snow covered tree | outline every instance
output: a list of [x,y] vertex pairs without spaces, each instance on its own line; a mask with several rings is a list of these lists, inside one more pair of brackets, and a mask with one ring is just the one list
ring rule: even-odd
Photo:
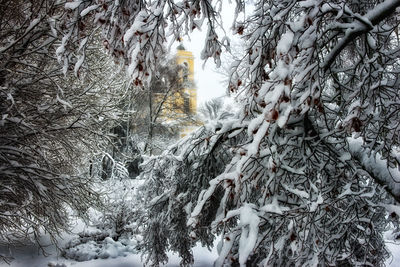
[[15,245],[28,241],[37,242],[43,233],[48,233],[54,242],[57,235],[68,229],[70,210],[77,215],[83,216],[89,207],[99,205],[98,194],[93,190],[89,176],[89,160],[103,150],[110,137],[104,134],[115,125],[116,118],[120,117],[118,104],[123,95],[121,79],[110,74],[115,73],[109,60],[102,62],[96,60],[110,59],[96,46],[92,46],[86,50],[89,54],[85,63],[80,66],[90,68],[83,74],[76,71],[65,76],[62,72],[62,68],[55,58],[59,31],[56,22],[63,12],[63,4],[53,1],[2,1],[0,15],[0,198],[0,245]]
[[[272,0],[254,1],[253,14],[247,17],[245,1],[237,0],[232,30],[246,41],[245,56],[231,66],[229,90],[237,96],[242,110],[233,118],[202,129],[158,158],[149,159],[144,175],[148,180],[146,199],[151,199],[148,211],[141,218],[145,227],[144,248],[149,254],[149,263],[157,264],[166,260],[165,250],[169,248],[180,253],[185,265],[194,262],[189,248],[198,240],[210,246],[215,235],[221,235],[217,265],[297,265],[301,266],[330,265],[383,265],[386,255],[382,234],[389,222],[398,223],[396,205],[400,199],[399,148],[399,59],[400,49],[398,32],[400,0],[372,1]],[[158,58],[164,51],[163,44],[170,35],[175,40],[207,23],[203,59],[213,58],[218,66],[223,46],[229,47],[229,39],[218,37],[223,1],[193,0],[181,1],[165,0],[145,1],[77,0],[64,4],[67,10],[62,19],[64,35],[57,51],[58,60],[77,73],[83,61],[85,45],[97,23],[103,31],[103,43],[113,56],[124,61],[135,85],[140,85],[151,79]]]
[[184,81],[181,74],[186,67],[182,65],[177,65],[176,58],[163,55],[163,59],[160,59],[154,74],[148,84],[143,86],[142,90],[135,90],[134,95],[133,108],[137,111],[132,118],[133,133],[137,135],[141,140],[143,144],[143,152],[147,154],[158,154],[174,142],[178,140],[180,130],[184,125],[192,123],[196,121],[195,114],[193,114],[185,107],[184,99],[187,98],[185,89],[189,86],[189,81]]
[[[93,38],[93,33],[99,26],[102,30],[103,44],[112,56],[128,65],[128,71],[135,85],[141,85],[146,81],[150,80],[153,73],[156,69],[156,64],[166,52],[164,43],[167,42],[167,36],[172,36],[174,40],[181,40],[182,36],[202,27],[207,20],[208,28],[203,58],[214,57],[217,64],[221,64],[219,58],[222,52],[222,47],[230,42],[226,37],[219,41],[216,31],[220,21],[220,17],[212,4],[207,1],[193,1],[177,2],[170,0],[160,0],[154,1],[132,0],[117,1],[107,0],[78,0],[65,3],[65,13],[60,21],[64,33],[61,44],[57,50],[58,59],[65,66],[63,70],[68,71],[68,67],[78,70],[83,62],[85,45],[89,39]],[[221,0],[216,3],[222,4]],[[78,49],[79,53],[75,53]]]
[[[183,100],[185,96],[185,87],[188,85],[182,79],[181,75],[176,75],[184,70],[184,66],[178,66],[175,59],[163,54],[163,58],[159,63],[154,74],[149,82],[138,86],[127,83],[128,79],[125,78],[125,94],[122,94],[119,107],[121,113],[118,117],[118,121],[110,131],[113,136],[112,141],[106,150],[108,153],[102,155],[101,165],[100,170],[102,179],[107,179],[111,177],[129,177],[134,178],[140,173],[139,165],[142,160],[142,154],[150,155],[159,153],[178,139],[179,131],[182,125],[195,121],[194,115],[184,109]],[[125,77],[120,77],[123,81]]]
[[199,109],[199,115],[206,124],[209,122],[216,121],[234,116],[233,109],[232,111],[232,106],[228,104],[225,104],[224,98],[220,97],[206,101]]
[[147,254],[146,263],[156,265],[167,261],[166,252],[172,250],[179,253],[182,258],[182,264],[187,265],[193,263],[193,257],[190,250],[197,240],[210,248],[213,244],[214,236],[209,227],[216,215],[219,204],[217,200],[221,198],[223,194],[222,188],[216,189],[214,201],[207,203],[197,226],[197,237],[190,234],[191,229],[187,224],[187,217],[202,190],[207,187],[210,180],[224,171],[225,167],[231,160],[233,155],[230,148],[243,141],[245,134],[239,133],[223,132],[215,135],[215,129],[221,129],[222,123],[213,121],[209,126],[201,128],[188,137],[180,141],[170,150],[157,157],[152,157],[143,165],[144,169],[142,175],[146,180],[144,185],[138,191],[143,202],[143,209],[137,223],[144,228],[143,233],[142,251]]

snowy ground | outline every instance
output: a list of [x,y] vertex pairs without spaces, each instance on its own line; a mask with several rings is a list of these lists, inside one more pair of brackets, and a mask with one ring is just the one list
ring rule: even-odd
[[[48,252],[52,254],[45,258],[42,254],[38,253],[38,247],[25,247],[17,250],[13,250],[14,259],[9,266],[5,262],[0,262],[0,267],[47,267],[108,267],[128,267],[143,266],[140,255],[136,254],[129,254],[123,257],[110,258],[106,259],[101,259],[79,262],[66,259],[57,255],[54,247],[47,248]],[[195,267],[202,267],[213,266],[213,263],[217,256],[216,250],[209,251],[205,248],[198,245],[194,249]],[[400,242],[396,244],[393,242],[387,242],[387,246],[392,253],[392,257],[387,262],[387,266],[391,266],[395,267],[400,266]],[[180,259],[176,254],[168,253],[169,261],[166,266],[172,267],[175,266],[179,266]],[[0,248],[1,253],[2,248]]]
[[[14,258],[10,265],[0,261],[0,267],[4,267],[8,266],[15,267],[67,267],[71,266],[76,267],[128,267],[143,266],[140,255],[129,251],[135,251],[134,247],[136,240],[132,240],[132,245],[128,248],[119,242],[115,242],[111,237],[106,237],[100,252],[96,252],[100,259],[79,262],[71,259],[64,258],[58,255],[54,246],[45,247],[49,257],[42,256],[37,246],[29,246],[13,249],[9,252],[6,248],[0,247],[0,254],[11,254]],[[113,186],[105,184],[103,188],[113,188],[113,192],[110,195],[110,199],[115,200],[123,198],[129,201],[140,183],[140,181],[130,180],[131,181],[118,183],[118,181],[112,181]],[[194,266],[199,267],[213,266],[213,262],[217,257],[217,253],[215,248],[211,251],[198,245],[193,249],[195,262]],[[78,233],[98,231],[98,229],[85,225],[81,220],[76,220],[73,225],[73,233],[65,234],[60,238],[60,247],[64,247],[71,240],[76,238]],[[400,266],[400,242],[396,243],[388,241],[387,245],[393,256],[387,262],[387,266]],[[85,255],[93,252],[100,247],[92,246],[88,241],[84,246],[80,247],[80,251],[72,253],[81,253]],[[166,266],[179,266],[180,259],[176,254],[168,253],[169,261]],[[49,240],[44,237],[42,244],[50,244]],[[390,239],[389,233],[385,238]],[[124,192],[117,195],[115,192]],[[91,215],[91,217],[96,217],[96,215]],[[216,248],[217,240],[214,245]],[[124,190],[128,188],[132,190]],[[117,188],[122,190],[115,190]]]
[[[1,267],[11,266],[12,267],[70,267],[129,267],[142,266],[140,255],[133,254],[123,257],[104,259],[98,259],[89,261],[79,262],[69,260],[53,255],[46,257],[37,253],[37,248],[26,248],[15,254],[15,260],[9,265],[0,262]],[[194,247],[195,267],[203,267],[212,266],[213,262],[216,257],[216,251],[214,250],[211,252],[200,246]],[[392,243],[387,243],[388,247],[393,252],[393,257],[387,261],[387,266],[400,266],[400,244],[397,245]],[[179,257],[169,252],[169,263],[165,266],[179,266]]]
[[[48,257],[44,257],[37,246],[30,246],[15,248],[10,251],[3,247],[0,247],[0,254],[5,254],[12,255],[14,259],[10,265],[0,261],[0,267],[10,266],[13,267],[65,267],[69,266],[80,267],[106,267],[143,266],[140,254],[137,255],[134,248],[137,240],[133,239],[129,247],[123,245],[119,242],[115,242],[112,238],[108,237],[104,240],[100,253],[95,251],[98,247],[95,242],[88,242],[79,247],[79,251],[72,251],[76,259],[80,255],[84,257],[92,253],[98,255],[99,259],[84,261],[76,261],[71,259],[67,259],[57,254],[56,248],[52,245],[47,246],[45,250],[49,254]],[[133,202],[133,197],[143,181],[127,179],[128,180],[115,180],[106,182],[99,186],[98,190],[106,193],[109,197],[109,201],[117,203],[123,199],[127,202]],[[68,234],[66,233],[59,239],[59,246],[63,248],[70,241],[77,238],[79,233],[94,233],[99,230],[95,227],[86,225],[82,220],[78,220],[72,221],[72,232]],[[194,249],[195,267],[212,266],[217,254],[216,250],[211,251],[198,245]],[[168,253],[169,261],[166,266],[179,266],[180,259],[176,254]],[[92,220],[96,220],[99,214],[94,210],[89,213]],[[50,244],[49,238],[44,237],[41,244]],[[112,189],[108,192],[107,193],[107,189]],[[128,251],[130,248],[133,253]]]
[[[39,254],[37,248],[33,247],[27,247],[14,252],[14,259],[9,266],[3,262],[0,263],[1,267],[11,266],[12,267],[65,267],[69,266],[78,267],[128,267],[143,266],[140,255],[136,254],[132,254],[122,257],[103,259],[99,259],[81,262],[70,260],[57,256],[54,249],[52,249],[52,255],[45,257],[43,255]],[[212,266],[213,262],[216,257],[216,251],[214,250],[210,252],[207,249],[197,245],[194,249],[195,267]],[[168,253],[169,261],[166,266],[172,267],[175,266],[179,266],[179,258],[176,254]]]
[[387,246],[390,251],[391,251],[392,255],[392,257],[386,261],[387,265],[387,266],[391,266],[396,267],[400,266],[400,243],[394,244],[396,243],[391,242],[387,242]]

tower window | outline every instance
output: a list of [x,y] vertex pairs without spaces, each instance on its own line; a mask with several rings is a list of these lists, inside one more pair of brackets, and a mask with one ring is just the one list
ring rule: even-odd
[[183,75],[183,81],[186,82],[188,81],[189,67],[187,62],[183,62],[184,66]]
[[187,94],[185,94],[184,99],[184,112],[186,113],[190,113],[190,96]]

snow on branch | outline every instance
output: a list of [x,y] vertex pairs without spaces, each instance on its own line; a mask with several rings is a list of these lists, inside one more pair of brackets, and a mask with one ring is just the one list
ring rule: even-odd
[[343,38],[339,42],[330,52],[326,57],[324,63],[323,61],[322,68],[325,70],[327,70],[343,49],[352,41],[358,36],[359,36],[373,29],[368,25],[372,25],[374,26],[390,16],[395,12],[396,8],[400,6],[400,0],[386,0],[376,6],[368,12],[365,16],[361,17],[362,20],[359,19],[348,25],[347,29],[345,30],[345,34]]
[[364,146],[362,138],[347,138],[349,145],[349,151],[352,157],[353,157],[358,161],[361,166],[374,181],[385,188],[388,193],[400,204],[400,170],[397,168],[392,168],[388,166],[388,162],[386,160],[382,159],[380,153],[374,153]]

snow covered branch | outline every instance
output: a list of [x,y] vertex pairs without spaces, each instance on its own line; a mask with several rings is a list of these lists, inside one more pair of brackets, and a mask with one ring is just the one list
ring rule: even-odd
[[356,139],[348,138],[349,146],[349,152],[353,158],[355,158],[358,164],[361,168],[361,171],[365,170],[366,174],[378,184],[384,188],[397,202],[398,205],[400,202],[400,173],[399,168],[394,168],[390,167],[387,161],[382,159],[380,153],[374,153],[363,146],[363,142],[361,138]]
[[340,39],[338,43],[330,52],[325,58],[325,60],[322,65],[322,67],[325,71],[330,68],[333,62],[338,56],[345,47],[357,37],[372,30],[374,26],[391,16],[396,10],[396,8],[400,6],[400,0],[387,0],[377,5],[364,16],[350,24],[345,27],[344,32],[344,36]]

